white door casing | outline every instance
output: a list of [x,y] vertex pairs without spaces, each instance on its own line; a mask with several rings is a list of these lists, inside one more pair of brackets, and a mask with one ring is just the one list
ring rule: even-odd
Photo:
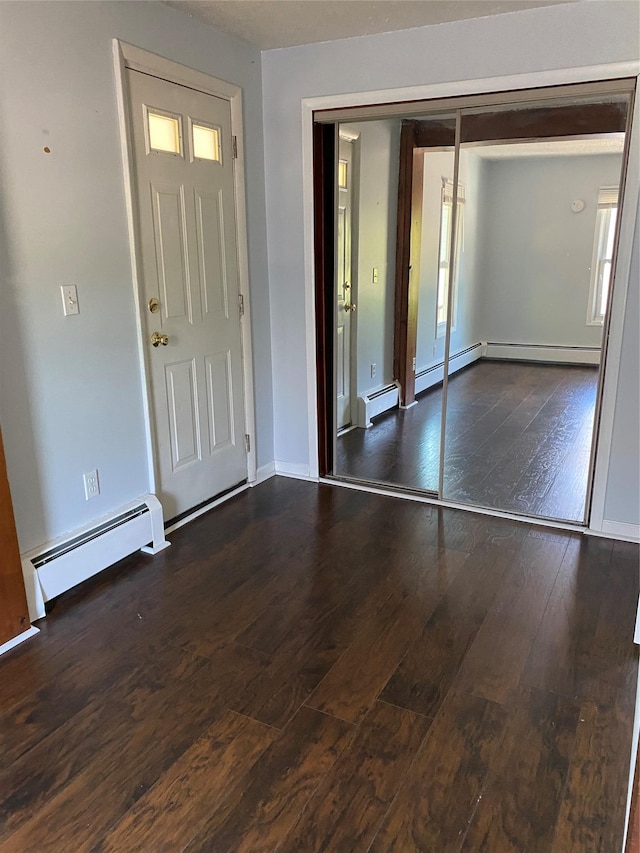
[[352,314],[356,307],[352,277],[352,212],[353,158],[352,143],[345,139],[339,138],[339,159],[337,203],[336,323],[336,414],[338,430],[350,426],[353,421],[352,409],[351,366]]
[[[128,75],[134,188],[136,192],[141,283],[140,302],[142,339],[148,371],[150,421],[153,439],[156,486],[167,519],[179,515],[247,479],[247,468],[238,264],[234,194],[233,158],[230,105],[226,100],[130,69]],[[149,139],[148,113],[164,115],[178,122],[180,153],[154,150]],[[219,144],[218,159],[202,159],[194,155],[193,124],[212,129]],[[154,348],[150,340],[156,332],[169,338]],[[160,309],[153,314],[149,307],[151,299],[158,299]]]

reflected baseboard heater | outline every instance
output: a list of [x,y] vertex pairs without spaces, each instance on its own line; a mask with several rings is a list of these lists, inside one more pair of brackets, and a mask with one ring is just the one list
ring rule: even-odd
[[[420,370],[416,374],[415,387],[415,393],[418,394],[444,381],[444,361],[440,361]],[[464,349],[450,355],[449,368],[449,375],[452,375],[463,368],[478,360],[482,357],[483,346],[481,342],[477,342]]]
[[397,405],[399,400],[399,385],[396,381],[386,386],[377,390],[358,397],[357,402],[357,427],[370,428],[372,425],[372,418],[382,413],[391,409]]
[[45,603],[139,549],[148,554],[156,554],[171,544],[165,540],[162,507],[154,495],[145,495],[138,500],[121,508],[118,513],[105,517],[92,527],[78,530],[25,554],[21,558],[31,622],[46,616]]
[[483,358],[501,360],[542,362],[560,364],[591,365],[599,365],[601,357],[601,348],[596,346],[585,346],[534,344],[488,341],[483,344]]

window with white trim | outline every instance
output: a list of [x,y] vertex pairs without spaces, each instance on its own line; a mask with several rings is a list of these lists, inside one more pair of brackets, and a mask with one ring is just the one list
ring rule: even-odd
[[618,199],[619,189],[616,185],[609,187],[601,187],[599,191],[591,270],[591,277],[587,319],[587,325],[602,325],[606,311],[611,280],[613,254],[618,207]]
[[[442,185],[439,248],[438,279],[437,286],[436,336],[440,337],[444,336],[446,328],[448,301],[449,267],[450,263],[453,209],[453,180],[442,177]],[[465,192],[464,186],[458,183],[456,222],[456,236],[454,248],[452,292],[453,301],[452,312],[452,328],[455,328],[457,303],[457,293],[460,256],[463,249]]]

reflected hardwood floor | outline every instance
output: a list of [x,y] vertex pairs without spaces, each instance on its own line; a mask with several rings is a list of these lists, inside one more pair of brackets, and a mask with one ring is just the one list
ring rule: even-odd
[[172,547],[153,557],[135,554],[58,599],[36,637],[0,657],[0,852],[36,851],[208,851],[437,851],[441,853],[610,853],[621,850],[638,660],[632,637],[638,586],[638,546],[323,485],[273,477],[171,534]]
[[[590,451],[593,428],[598,372],[596,367],[548,365],[482,360],[452,376],[449,383],[444,486],[444,497],[459,502],[514,512],[582,522],[584,514]],[[338,438],[337,469],[339,475],[437,492],[440,444],[441,388],[420,394],[417,406],[407,410],[391,410],[375,419],[373,428],[352,430]]]

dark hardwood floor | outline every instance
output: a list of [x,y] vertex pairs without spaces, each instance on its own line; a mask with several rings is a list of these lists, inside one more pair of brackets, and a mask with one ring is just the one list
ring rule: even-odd
[[154,557],[136,554],[60,598],[34,638],[0,658],[0,852],[7,853],[102,851],[208,851],[427,851],[435,853],[618,853],[622,843],[638,659],[632,636],[638,590],[638,546],[330,486],[275,478],[233,499],[171,535],[172,547]]
[[[598,372],[596,367],[567,366],[481,360],[449,378],[443,497],[453,501],[524,514],[583,522],[590,451],[593,428]],[[355,429],[338,438],[337,473],[343,476],[431,491],[438,491],[442,393],[438,387],[419,396],[418,405],[406,411],[394,410],[377,417],[369,430]]]

